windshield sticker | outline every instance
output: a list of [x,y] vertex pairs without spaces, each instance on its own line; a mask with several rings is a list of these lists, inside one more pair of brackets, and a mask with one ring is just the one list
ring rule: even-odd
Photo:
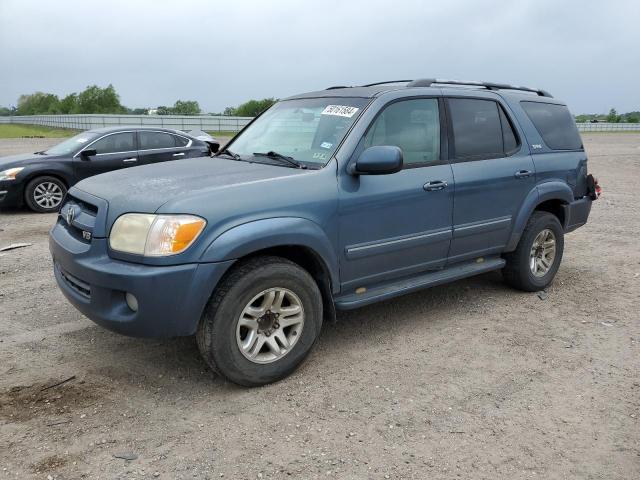
[[313,153],[312,158],[316,160],[325,160],[327,159],[327,155],[323,153],[317,152],[315,153]]
[[320,146],[320,147],[325,149],[329,149],[331,148],[333,144],[328,142],[322,142]]
[[351,118],[360,108],[349,106],[333,105],[329,105],[320,113],[323,115],[331,115],[344,117]]
[[88,139],[84,138],[78,138],[76,141],[79,143],[84,143],[88,141]]

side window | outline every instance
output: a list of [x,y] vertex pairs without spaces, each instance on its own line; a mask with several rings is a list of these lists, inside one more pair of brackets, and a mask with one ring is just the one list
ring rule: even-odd
[[138,131],[139,145],[139,150],[155,149],[168,148],[172,148],[176,146],[174,135],[160,132]]
[[176,146],[181,147],[185,147],[189,142],[190,141],[186,138],[181,136],[175,135],[173,135],[175,143]]
[[474,99],[452,98],[448,100],[449,104],[454,140],[454,149],[455,159],[469,160],[491,158],[496,158],[504,156],[503,136],[498,105],[495,101]]
[[579,150],[583,148],[582,142],[574,120],[566,106],[562,105],[537,102],[522,101],[521,105],[548,147],[555,150]]
[[123,133],[119,133],[106,136],[92,144],[89,148],[91,149],[95,149],[98,154],[103,154],[124,152],[135,151],[135,140],[133,132],[125,132]]
[[438,99],[414,99],[396,102],[386,107],[370,127],[364,139],[364,147],[384,145],[400,147],[403,152],[404,164],[409,164],[437,163],[440,158],[440,129]]

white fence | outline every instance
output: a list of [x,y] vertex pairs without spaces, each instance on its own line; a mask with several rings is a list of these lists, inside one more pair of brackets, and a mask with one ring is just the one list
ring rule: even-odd
[[[253,119],[250,117],[212,116],[201,115],[197,116],[155,115],[113,115],[91,114],[80,114],[78,115],[45,115],[0,117],[0,123],[13,123],[38,125],[61,128],[67,128],[80,130],[123,125],[140,125],[161,127],[187,131],[196,129],[206,131],[230,131],[237,132]],[[640,131],[640,123],[602,123],[577,123],[578,129],[582,132],[598,132]]]
[[37,125],[60,128],[67,128],[81,130],[124,125],[136,125],[153,126],[188,131],[192,130],[215,131],[230,131],[237,132],[253,119],[250,117],[212,116],[201,115],[197,116],[157,115],[113,115],[91,114],[80,114],[78,115],[44,115],[0,117],[0,123],[12,123]]
[[606,132],[634,131],[640,131],[640,123],[609,123],[599,122],[597,123],[577,123],[578,131],[585,132],[595,132],[599,131]]

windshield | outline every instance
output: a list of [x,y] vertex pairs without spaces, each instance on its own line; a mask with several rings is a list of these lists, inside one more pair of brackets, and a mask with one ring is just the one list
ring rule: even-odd
[[320,167],[327,163],[348,131],[367,103],[369,99],[361,98],[328,97],[324,98],[286,100],[277,103],[257,119],[228,146],[232,152],[243,157],[261,153],[275,152],[290,157],[299,162]]
[[97,138],[97,134],[87,131],[74,136],[51,148],[44,152],[48,155],[66,155],[74,153],[78,151],[89,142]]

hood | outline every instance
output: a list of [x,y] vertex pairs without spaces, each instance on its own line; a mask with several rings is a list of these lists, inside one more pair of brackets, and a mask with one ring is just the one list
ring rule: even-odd
[[0,157],[0,171],[15,167],[19,167],[42,162],[42,160],[49,157],[45,155],[39,155],[32,153],[28,154],[22,154],[6,156]]
[[190,211],[195,211],[201,202],[205,202],[208,195],[215,191],[287,177],[303,175],[314,170],[304,170],[272,165],[253,163],[222,158],[203,157],[199,158],[166,162],[123,169],[91,177],[80,182],[74,187],[105,200],[110,204],[108,216],[111,220],[125,212],[133,212],[154,213],[167,202],[178,203],[192,203]]

